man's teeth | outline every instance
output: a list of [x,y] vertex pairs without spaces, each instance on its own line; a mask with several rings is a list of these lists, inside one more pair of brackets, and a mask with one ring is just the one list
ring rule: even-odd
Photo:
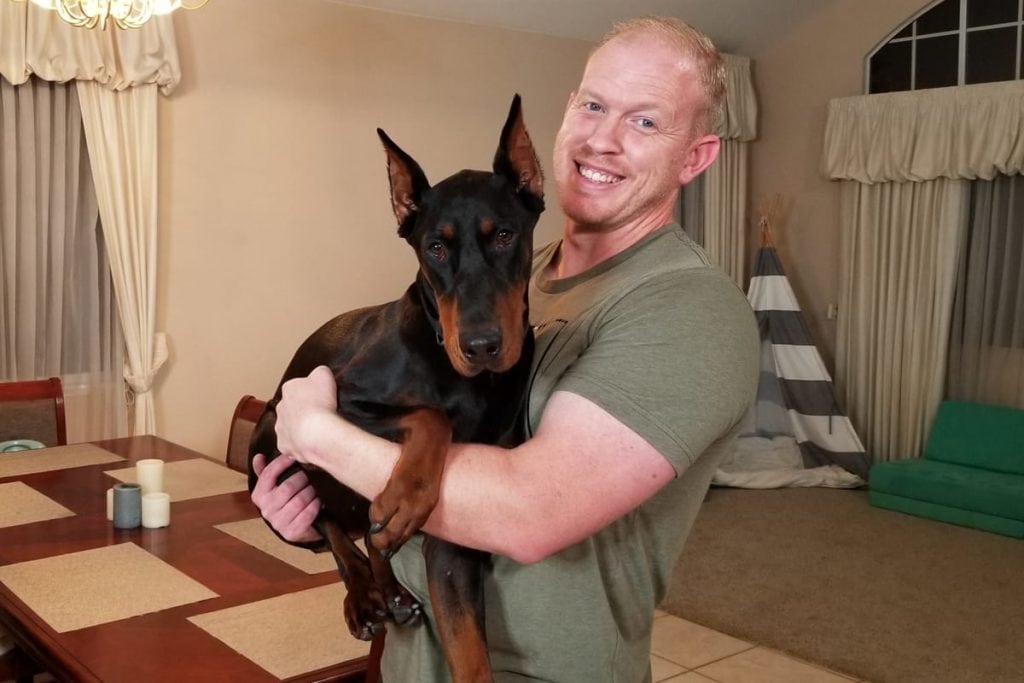
[[592,182],[605,183],[609,184],[618,182],[620,179],[616,176],[609,175],[592,169],[580,166],[579,170],[580,174]]

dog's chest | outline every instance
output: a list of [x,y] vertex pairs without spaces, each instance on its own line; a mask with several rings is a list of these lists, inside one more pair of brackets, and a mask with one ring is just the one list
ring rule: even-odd
[[402,361],[392,364],[387,373],[363,371],[363,366],[348,367],[338,378],[338,412],[348,420],[370,432],[391,440],[400,440],[402,415],[419,408],[434,408],[445,413],[451,422],[453,441],[468,441],[480,438],[492,409],[491,402],[495,397],[488,377],[465,378],[448,369],[429,368],[429,362],[417,358],[414,362]]

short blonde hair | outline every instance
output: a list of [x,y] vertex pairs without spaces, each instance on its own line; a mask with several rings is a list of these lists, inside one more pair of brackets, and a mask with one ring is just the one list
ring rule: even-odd
[[615,38],[636,33],[653,33],[666,39],[696,66],[704,96],[703,106],[699,109],[693,132],[699,135],[710,133],[715,125],[725,97],[725,65],[720,53],[707,35],[678,18],[668,17],[645,16],[624,20],[616,23],[603,37],[590,54]]

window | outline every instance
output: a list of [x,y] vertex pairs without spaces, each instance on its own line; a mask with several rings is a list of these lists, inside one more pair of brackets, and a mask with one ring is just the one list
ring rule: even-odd
[[928,6],[895,32],[868,55],[866,67],[867,90],[869,94],[1021,79],[1022,75],[1022,25],[1024,21],[1024,0],[940,0]]

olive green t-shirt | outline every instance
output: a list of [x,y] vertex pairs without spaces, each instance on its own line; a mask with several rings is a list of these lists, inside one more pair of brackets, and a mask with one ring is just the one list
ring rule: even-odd
[[[757,388],[759,345],[755,317],[742,293],[675,224],[659,229],[625,251],[579,275],[554,281],[542,275],[560,243],[553,243],[536,251],[530,291],[531,318],[537,339],[528,403],[529,433],[536,430],[546,401],[555,390],[572,392],[594,402],[644,438],[672,464],[678,476],[648,501],[587,539],[537,563],[526,566],[496,555],[485,573],[487,639],[495,681],[638,682],[650,680],[649,656],[653,611],[665,595],[671,573],[719,461],[727,453]],[[414,628],[389,627],[383,665],[384,683],[449,680],[428,609],[427,624]],[[414,538],[393,560],[398,578],[426,604],[428,599],[419,538]]]

